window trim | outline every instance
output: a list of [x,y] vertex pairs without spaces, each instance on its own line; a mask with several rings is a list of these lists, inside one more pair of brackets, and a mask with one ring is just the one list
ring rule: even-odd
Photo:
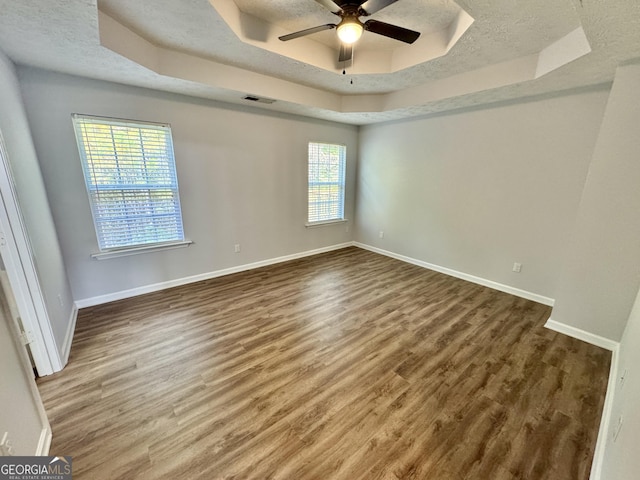
[[[347,145],[340,143],[334,143],[318,141],[309,141],[307,144],[307,176],[306,195],[307,199],[306,204],[306,218],[305,227],[309,228],[347,222],[349,221],[345,216],[346,199],[347,153]],[[326,219],[315,221],[309,221],[309,204],[310,200],[309,193],[310,188],[309,173],[309,165],[310,157],[309,152],[311,144],[316,145],[327,145],[340,147],[344,149],[344,155],[341,167],[342,169],[341,174],[342,182],[341,186],[342,200],[342,208],[341,217]]]
[[[102,116],[72,113],[72,121],[82,168],[84,182],[90,209],[99,252],[91,254],[91,258],[98,260],[151,252],[157,250],[179,248],[183,246],[189,246],[192,242],[185,237],[180,195],[171,126],[167,123],[144,121]],[[174,201],[177,206],[172,215],[179,223],[179,231],[180,237],[161,242],[135,243],[107,248],[102,248],[101,244],[98,221],[96,221],[96,204],[92,199],[92,191],[101,192],[88,176],[88,172],[91,168],[90,160],[87,156],[85,138],[81,131],[81,122],[101,124],[106,125],[128,126],[142,130],[146,128],[163,131],[167,153],[165,158],[168,162],[172,177],[172,183],[168,188],[176,193]],[[136,189],[119,188],[123,191]],[[150,187],[146,190],[153,191],[154,187]]]
[[319,221],[315,222],[309,222],[305,223],[305,227],[310,228],[317,227],[334,224],[347,223],[349,219],[343,218],[342,219],[326,220]]
[[168,250],[187,247],[194,243],[193,241],[189,240],[182,240],[184,241],[166,242],[153,244],[149,244],[136,247],[127,247],[91,254],[91,258],[98,260],[103,260],[113,258],[128,256],[163,250]]

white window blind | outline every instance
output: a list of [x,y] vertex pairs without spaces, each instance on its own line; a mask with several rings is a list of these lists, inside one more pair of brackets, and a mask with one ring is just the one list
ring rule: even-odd
[[100,250],[105,251],[123,248],[182,241],[184,237],[171,132],[169,125],[140,123],[132,121],[79,115],[73,115],[73,121]]
[[309,144],[308,159],[308,222],[313,223],[344,219],[345,174],[346,147],[342,145],[319,143],[313,143]]

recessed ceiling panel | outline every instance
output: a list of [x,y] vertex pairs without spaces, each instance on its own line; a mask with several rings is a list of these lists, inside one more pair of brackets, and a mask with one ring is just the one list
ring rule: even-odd
[[[243,12],[280,27],[289,32],[293,32],[328,23],[338,23],[339,18],[314,0],[273,0],[268,2],[261,0],[234,0],[239,9]],[[421,32],[424,36],[448,28],[462,9],[453,0],[401,0],[383,9],[369,17],[363,17],[363,21],[370,18]],[[378,35],[365,33],[358,43],[358,50],[385,49],[394,49],[403,45],[397,41]],[[335,31],[327,31],[312,35],[313,40],[335,48],[337,44]]]
[[[352,75],[375,74],[389,74],[431,61],[448,53],[473,22],[472,17],[450,0],[405,0],[394,3],[374,13],[370,18],[362,17],[361,21],[375,20],[419,31],[421,35],[415,43],[409,44],[368,31],[353,45],[353,60],[345,62],[338,60],[339,43],[334,29],[311,34],[281,42],[279,37],[301,30],[339,23],[340,18],[317,2],[310,0],[300,0],[289,2],[298,6],[303,4],[312,7],[310,15],[303,15],[304,9],[294,8],[295,13],[286,23],[288,28],[283,27],[279,17],[279,8],[286,8],[283,2],[274,9],[272,4],[267,5],[250,0],[238,0],[243,5],[244,11],[235,3],[231,4],[228,0],[208,0],[242,42],[331,72],[338,73],[348,68]],[[266,16],[270,21],[258,17],[258,15]]]

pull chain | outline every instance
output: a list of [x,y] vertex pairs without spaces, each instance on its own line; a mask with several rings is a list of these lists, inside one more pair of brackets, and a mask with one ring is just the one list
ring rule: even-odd
[[[343,70],[342,74],[345,75],[346,75],[346,69],[343,68]],[[354,81],[353,83],[353,76],[350,80],[350,84],[353,85]]]
[[[345,68],[344,64],[346,64],[346,62],[347,61],[343,62],[343,68],[342,74],[345,75],[346,75],[346,66]],[[353,76],[350,80],[350,84],[353,85]],[[353,67],[353,57],[352,55],[351,61]]]

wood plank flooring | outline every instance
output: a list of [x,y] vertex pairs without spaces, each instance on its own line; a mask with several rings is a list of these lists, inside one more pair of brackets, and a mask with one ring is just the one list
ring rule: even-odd
[[79,316],[70,360],[63,372],[37,381],[53,428],[52,454],[73,456],[74,480],[130,479],[449,480],[465,479],[492,480],[588,480],[607,382],[610,353],[543,328],[551,309],[538,304],[356,248],[346,249],[82,310]]

